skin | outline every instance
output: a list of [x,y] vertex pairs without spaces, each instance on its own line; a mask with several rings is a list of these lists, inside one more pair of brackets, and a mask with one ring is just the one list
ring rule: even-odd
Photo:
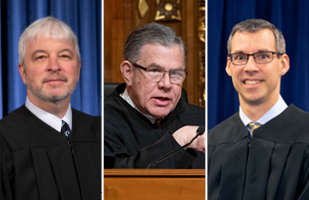
[[[126,82],[128,94],[139,110],[144,113],[152,116],[155,118],[163,118],[174,110],[181,96],[182,84],[175,84],[171,83],[167,72],[160,81],[154,83],[146,80],[145,73],[144,71],[135,67],[129,61],[123,61],[120,66],[123,77]],[[146,68],[152,66],[156,66],[166,71],[178,69],[185,70],[184,57],[183,51],[180,46],[176,45],[169,47],[165,47],[158,44],[147,44],[141,49],[140,60],[136,63]],[[196,135],[197,126],[184,126],[176,131],[173,136],[180,146],[182,146],[190,142],[192,138]],[[201,135],[190,145],[186,148],[194,148],[205,153],[205,134]]]
[[[197,126],[184,126],[176,131],[173,135],[175,139],[178,143],[181,147],[182,146],[188,143],[192,140],[192,138],[196,136],[196,132],[199,127]],[[204,134],[197,137],[187,148],[193,148],[199,151],[201,151],[205,153],[205,142],[206,144],[205,135],[205,131]]]
[[[240,106],[244,112],[251,120],[256,121],[266,113],[270,109],[273,107],[279,98],[280,94],[280,86],[281,78],[289,69],[289,57],[285,54],[279,58],[275,54],[272,62],[265,64],[257,64],[251,55],[246,65],[236,65],[232,64],[229,57],[227,59],[226,71],[229,76],[231,76],[233,84],[239,95]],[[254,33],[246,32],[236,32],[232,40],[231,53],[243,53],[250,54],[262,51],[272,51],[276,52],[274,35],[270,29],[264,29]]]
[[66,40],[54,40],[56,39],[37,37],[34,43],[32,40],[28,45],[27,44],[24,62],[24,69],[20,63],[18,66],[19,72],[23,81],[27,86],[27,94],[30,101],[36,106],[60,118],[64,116],[69,106],[71,95],[75,88],[80,76],[80,62],[77,58],[73,43]]
[[[171,112],[176,106],[181,96],[182,83],[180,84],[175,84],[171,83],[167,72],[159,82],[149,82],[146,78],[145,71],[135,67],[128,61],[123,61],[120,66],[122,73],[127,85],[127,90],[130,97],[139,110],[144,113],[152,116],[155,118],[163,118]],[[140,50],[140,60],[136,63],[146,68],[153,66],[156,66],[166,71],[178,69],[185,70],[184,57],[183,52],[179,45],[175,45],[170,47],[165,47],[158,44],[147,44]]]

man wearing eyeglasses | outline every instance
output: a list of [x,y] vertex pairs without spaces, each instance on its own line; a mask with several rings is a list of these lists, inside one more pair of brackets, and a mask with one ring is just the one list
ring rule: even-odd
[[284,35],[272,24],[262,19],[249,19],[234,26],[228,39],[228,53],[226,71],[231,78],[234,86],[239,95],[240,108],[238,112],[209,131],[208,142],[208,198],[212,200],[235,199],[251,200],[256,199],[309,199],[309,186],[308,182],[309,170],[309,137],[308,133],[309,125],[309,114],[293,105],[287,105],[280,94],[280,84],[281,78],[289,69],[289,58],[286,53]]
[[124,60],[120,66],[123,77],[126,83],[117,87],[113,94],[105,100],[104,113],[104,149],[105,159],[104,164],[106,168],[205,168],[205,140],[204,135],[200,136],[195,140],[186,148],[181,150],[174,155],[163,161],[153,165],[151,163],[159,159],[168,153],[188,143],[195,136],[199,125],[204,125],[205,121],[205,114],[204,109],[189,104],[183,99],[181,99],[182,85],[187,73],[185,69],[186,50],[183,41],[175,34],[173,30],[165,26],[155,23],[150,23],[133,31],[128,37],[124,49]]

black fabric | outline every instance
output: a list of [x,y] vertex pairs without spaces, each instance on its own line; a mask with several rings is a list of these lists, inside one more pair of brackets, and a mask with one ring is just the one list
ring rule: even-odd
[[309,170],[309,152],[308,148],[309,140],[309,114],[291,104],[283,113],[271,120],[254,131],[253,138],[249,139],[249,132],[242,122],[237,113],[209,131],[208,142],[208,200],[226,200],[230,199],[237,200],[259,200],[263,199],[272,200],[292,200],[296,199],[301,200],[309,200],[309,186],[308,182]]
[[[11,200],[40,200],[92,200],[101,199],[101,118],[91,116],[76,110],[72,109],[73,120],[72,121],[72,130],[69,137],[70,145],[67,141],[67,137],[54,129],[33,115],[24,105],[11,113],[0,121],[0,199]],[[70,144],[73,146],[71,151]]]
[[[185,100],[181,99],[174,110],[161,121],[161,126],[157,127],[139,112],[133,108],[119,96],[125,89],[126,84],[122,84],[105,100],[104,109],[104,162],[105,168],[146,168],[148,164],[157,159],[178,148],[179,144],[175,140],[172,135],[178,129],[185,125],[205,125],[205,112],[202,108],[188,104]],[[205,168],[205,153],[190,149],[186,150],[182,150],[178,153],[153,167],[154,168]]]

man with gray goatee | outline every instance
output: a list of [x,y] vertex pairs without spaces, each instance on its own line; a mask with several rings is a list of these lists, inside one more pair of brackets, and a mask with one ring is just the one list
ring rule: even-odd
[[101,118],[88,115],[72,108],[70,104],[71,96],[79,79],[81,66],[79,48],[75,34],[66,24],[52,17],[46,17],[33,22],[21,35],[18,47],[19,55],[19,62],[18,67],[22,80],[27,87],[27,96],[25,104],[9,114],[0,121],[0,199],[7,200],[19,199],[24,200],[54,199],[71,200],[101,200]]

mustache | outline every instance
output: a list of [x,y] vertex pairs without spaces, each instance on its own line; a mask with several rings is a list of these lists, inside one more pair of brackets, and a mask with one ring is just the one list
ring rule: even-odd
[[45,77],[42,79],[42,83],[45,83],[51,80],[56,80],[54,79],[66,82],[68,81],[67,77],[65,75],[57,74],[51,74],[53,75],[49,75]]

